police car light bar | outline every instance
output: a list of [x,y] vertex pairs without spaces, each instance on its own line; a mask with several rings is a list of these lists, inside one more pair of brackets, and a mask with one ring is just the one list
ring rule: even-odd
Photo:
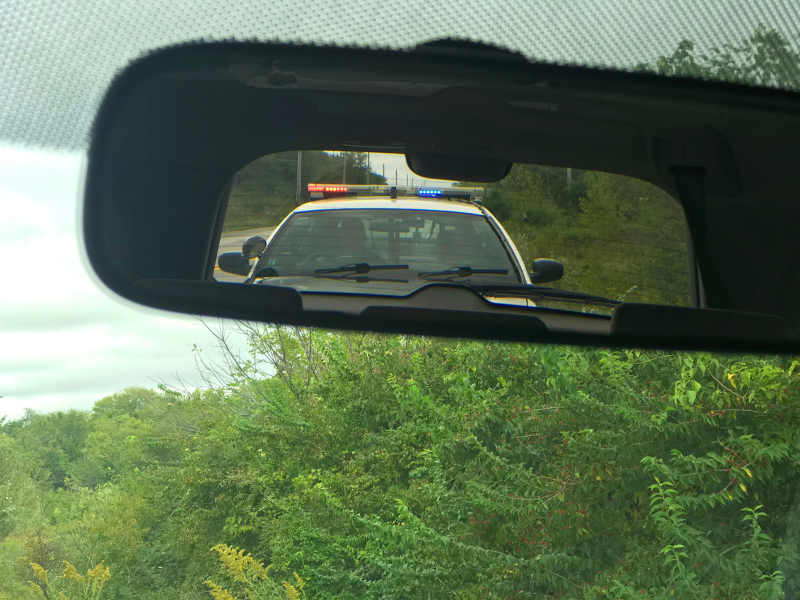
[[459,200],[481,203],[484,188],[463,188],[455,187],[443,188],[421,187],[407,187],[380,185],[344,185],[309,183],[307,189],[312,199],[319,199],[346,196],[376,196],[436,198]]
[[316,184],[310,183],[308,186],[308,192],[320,192],[337,193],[348,192],[348,186],[341,186],[321,184]]

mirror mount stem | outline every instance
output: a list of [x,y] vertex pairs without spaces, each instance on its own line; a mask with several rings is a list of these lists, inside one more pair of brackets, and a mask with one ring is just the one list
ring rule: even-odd
[[706,170],[702,167],[671,165],[668,171],[673,174],[680,199],[684,209],[687,223],[691,236],[696,263],[701,276],[708,306],[715,308],[733,310],[733,306],[728,293],[717,270],[713,260],[708,250],[706,192],[705,186]]

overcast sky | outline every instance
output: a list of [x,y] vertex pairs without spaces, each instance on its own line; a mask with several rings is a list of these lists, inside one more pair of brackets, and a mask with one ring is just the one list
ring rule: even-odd
[[455,182],[442,180],[426,179],[420,177],[408,169],[404,154],[374,153],[370,154],[372,172],[383,174],[387,179],[387,184],[408,185],[421,186],[419,185],[440,186],[450,186]]
[[138,307],[115,298],[96,284],[82,262],[76,234],[77,204],[84,159],[82,153],[46,153],[0,145],[0,251],[3,272],[0,287],[0,396],[0,416],[19,417],[26,407],[41,411],[72,407],[87,408],[106,395],[129,386],[155,387],[155,379],[176,383],[175,375],[196,382],[192,348],[195,343],[209,353],[215,352],[212,337],[196,320]]

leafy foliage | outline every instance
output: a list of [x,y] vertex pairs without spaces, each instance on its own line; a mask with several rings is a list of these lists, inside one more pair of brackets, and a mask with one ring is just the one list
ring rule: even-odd
[[37,596],[47,599],[72,600],[98,600],[106,583],[110,578],[110,570],[101,563],[87,571],[85,576],[81,575],[71,563],[65,560],[63,572],[60,576],[54,577],[47,570],[37,563],[30,563],[36,581],[28,581],[30,590]]
[[[297,174],[298,152],[281,152],[269,155],[256,160],[238,171],[233,181],[224,226],[225,230],[234,230],[255,227],[276,225],[296,207],[298,187]],[[302,164],[299,190],[304,203],[307,199],[306,189],[309,182],[361,184],[386,184],[386,178],[372,171],[366,153],[348,152],[335,154],[318,151],[304,151],[301,158]]]
[[[252,600],[269,600],[276,599],[299,600],[305,597],[304,590],[305,582],[297,573],[293,573],[294,583],[283,581],[280,585],[268,577],[271,565],[266,567],[241,550],[222,544],[213,547],[212,551],[217,552],[222,566],[228,578],[232,580],[233,587],[241,589],[239,597],[246,597]],[[236,596],[223,587],[208,579],[205,583],[210,589],[211,595],[217,600],[236,600]]]
[[688,278],[684,214],[681,206],[663,190],[643,181],[605,173],[578,171],[570,174],[571,182],[565,177],[569,170],[516,164],[505,180],[490,187],[484,204],[501,221],[529,267],[536,258],[546,257],[561,261],[565,267],[565,277],[558,282],[558,287],[628,301],[688,305]]
[[[15,536],[36,535],[36,525],[50,546],[51,561],[102,558],[115,575],[105,586],[110,597],[188,596],[206,581],[217,597],[248,597],[247,588],[264,597],[294,597],[283,581],[313,598],[420,598],[453,595],[460,598],[777,597],[798,592],[796,481],[800,456],[796,442],[800,388],[798,362],[772,358],[575,349],[247,327],[251,349],[220,388],[150,394],[135,418],[128,413],[111,417],[123,425],[138,417],[143,435],[138,458],[123,464],[110,482],[58,489],[45,477],[38,483],[44,512],[21,526],[0,545],[0,553],[30,554],[32,545],[14,546]],[[253,377],[251,367],[270,352],[277,367],[273,377]],[[33,424],[16,428],[5,440],[30,439],[24,431]],[[105,415],[93,413],[90,427],[105,427]],[[226,568],[219,578],[214,554]],[[300,590],[293,573],[308,583]]]
[[796,44],[786,38],[775,29],[769,29],[762,25],[757,28],[751,36],[739,43],[729,43],[698,53],[694,43],[684,39],[670,56],[660,56],[655,65],[639,64],[636,68],[641,71],[669,75],[728,81],[753,85],[777,87],[796,90],[800,88],[800,53],[796,49]]

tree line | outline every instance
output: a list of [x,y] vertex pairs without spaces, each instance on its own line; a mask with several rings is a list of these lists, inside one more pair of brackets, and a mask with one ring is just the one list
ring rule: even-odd
[[91,412],[32,413],[2,425],[0,447],[0,589],[9,598],[40,598],[46,571],[54,598],[66,574],[110,571],[102,587],[103,598],[316,598],[775,598],[798,593],[798,509],[800,372],[797,360],[700,354],[602,350],[298,330],[240,324],[237,331],[218,332],[221,348],[233,334],[246,336],[250,352],[198,358],[199,371],[211,385],[190,391],[162,386],[161,390],[129,389],[97,402]]
[[[237,172],[233,179],[223,228],[227,231],[277,225],[298,205],[308,201],[307,187],[309,183],[386,184],[386,177],[373,171],[367,153],[353,152],[334,153],[319,151],[304,151],[300,153],[291,151],[271,154],[256,160]],[[300,163],[300,178],[298,187],[298,159]]]

